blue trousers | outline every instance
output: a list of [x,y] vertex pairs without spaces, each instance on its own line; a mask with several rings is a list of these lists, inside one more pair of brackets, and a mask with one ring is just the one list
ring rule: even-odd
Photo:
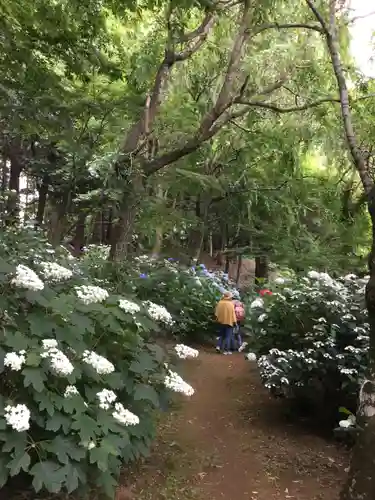
[[234,327],[233,332],[232,340],[233,350],[237,351],[242,344],[242,338],[239,325],[238,325]]
[[229,325],[219,325],[219,339],[217,345],[221,350],[226,351],[230,351],[232,346],[233,336],[233,327]]

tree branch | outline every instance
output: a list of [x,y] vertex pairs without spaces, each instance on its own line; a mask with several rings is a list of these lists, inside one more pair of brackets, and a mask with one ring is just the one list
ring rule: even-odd
[[335,0],[330,0],[329,5],[329,23],[326,22],[314,4],[313,0],[306,0],[307,4],[318,21],[321,25],[324,32],[327,47],[330,57],[339,90],[341,111],[347,143],[355,166],[359,174],[365,192],[368,196],[373,189],[374,185],[373,181],[368,171],[365,159],[358,145],[352,122],[352,116],[349,98],[349,94],[341,61],[340,48],[337,32],[335,6]]
[[316,31],[323,34],[323,29],[319,24],[297,23],[269,23],[267,24],[261,25],[251,32],[251,36],[253,37],[267,30],[272,29],[276,29],[280,30],[285,29],[306,29]]

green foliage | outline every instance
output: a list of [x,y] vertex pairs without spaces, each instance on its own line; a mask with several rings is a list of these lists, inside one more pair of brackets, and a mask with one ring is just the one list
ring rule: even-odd
[[252,318],[253,338],[248,348],[260,354],[258,362],[263,383],[274,395],[285,397],[301,404],[308,405],[309,411],[323,420],[328,419],[332,425],[337,417],[339,407],[343,405],[354,412],[356,408],[359,386],[365,375],[368,363],[369,336],[369,327],[363,301],[363,291],[367,279],[359,279],[352,274],[337,280],[332,279],[328,274],[311,271],[308,277],[279,284],[263,306],[259,303],[253,310]]
[[[1,487],[10,478],[22,473],[30,474],[35,492],[45,490],[50,492],[86,490],[93,482],[112,498],[122,464],[135,460],[148,452],[154,433],[154,414],[168,398],[164,380],[166,373],[165,363],[168,359],[163,349],[144,340],[140,333],[158,329],[141,302],[129,300],[135,310],[131,313],[125,310],[120,301],[124,296],[110,295],[103,289],[91,289],[91,296],[82,286],[91,284],[87,276],[71,262],[69,268],[45,268],[45,262],[56,265],[58,258],[49,246],[42,247],[43,239],[41,235],[10,231],[3,234],[0,247],[1,319],[0,357],[3,388],[0,400],[0,439],[3,443],[0,458],[2,464]],[[122,412],[115,404],[120,403],[137,416],[123,423],[115,416],[115,411]],[[116,400],[103,405],[98,395],[103,389],[115,392]],[[27,405],[18,414],[11,417],[9,412],[17,405]],[[24,244],[27,240],[33,251],[26,254]],[[9,250],[14,241],[18,242],[10,259]],[[13,265],[17,262],[31,266],[25,268]],[[31,267],[43,278],[43,282],[31,271]],[[95,352],[92,358],[88,357],[89,351]]]
[[217,335],[214,316],[214,309],[224,290],[232,290],[233,294],[238,294],[233,283],[229,282],[227,277],[223,272],[215,273],[209,272],[203,265],[188,267],[181,265],[172,258],[168,259],[151,258],[146,255],[137,257],[132,261],[114,265],[105,260],[106,252],[104,247],[91,246],[83,257],[81,266],[87,266],[91,273],[95,273],[99,282],[105,278],[107,288],[114,290],[117,294],[130,293],[135,294],[139,300],[153,302],[165,307],[172,314],[173,324],[161,321],[159,329],[180,339],[203,342]]

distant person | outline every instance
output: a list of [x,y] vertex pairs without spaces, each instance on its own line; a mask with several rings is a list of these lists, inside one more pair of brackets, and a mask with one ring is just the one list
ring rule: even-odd
[[234,327],[237,323],[234,304],[232,300],[233,296],[230,292],[224,292],[222,299],[218,303],[216,307],[215,314],[219,327],[219,339],[216,348],[217,352],[223,352],[223,354],[232,354],[231,350],[233,338],[233,331]]
[[233,346],[234,350],[239,350],[242,345],[243,341],[242,342],[241,327],[242,326],[245,318],[245,311],[244,304],[239,300],[234,300],[233,302],[235,311],[236,319],[236,326],[234,327],[233,338]]

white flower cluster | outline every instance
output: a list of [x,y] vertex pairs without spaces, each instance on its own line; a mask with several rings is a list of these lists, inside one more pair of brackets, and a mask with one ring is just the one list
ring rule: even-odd
[[42,341],[43,351],[40,356],[49,360],[51,367],[56,374],[60,376],[65,376],[69,375],[74,371],[74,367],[67,356],[63,352],[57,348],[58,344],[55,339],[46,339]]
[[169,371],[165,378],[164,383],[167,388],[175,392],[183,394],[187,396],[192,396],[194,393],[194,389],[187,383],[176,373],[169,370]]
[[115,368],[113,364],[103,356],[99,355],[93,351],[86,350],[83,354],[83,361],[88,364],[92,366],[92,367],[98,374],[102,375],[109,374],[115,371]]
[[257,360],[257,357],[255,353],[250,352],[246,354],[246,358],[247,360],[252,362]]
[[11,427],[18,432],[24,432],[30,428],[30,412],[26,405],[22,404],[18,404],[15,406],[11,406],[9,405],[5,407],[4,417],[7,425]]
[[356,417],[353,415],[349,415],[348,418],[339,422],[339,427],[345,429],[347,429],[351,427],[355,427],[356,425]]
[[28,267],[21,264],[17,266],[15,275],[12,279],[11,282],[14,286],[34,291],[38,291],[44,289],[44,284],[35,272]]
[[73,275],[72,271],[56,263],[48,262],[41,262],[41,266],[43,270],[43,274],[47,280],[54,282],[58,282],[70,279]]
[[119,302],[119,307],[125,312],[129,314],[134,314],[140,312],[140,308],[141,309],[139,305],[133,302],[126,299],[120,299]]
[[264,308],[264,302],[262,298],[258,298],[251,302],[250,307],[252,309],[260,309]]
[[22,350],[18,353],[14,352],[10,352],[5,355],[4,362],[4,366],[9,368],[14,371],[20,371],[22,367],[26,360],[25,356],[26,352],[26,351]]
[[93,303],[98,303],[102,302],[107,299],[109,295],[107,291],[101,287],[88,285],[83,285],[75,287],[76,293],[78,297],[83,303],[87,305]]
[[107,389],[103,389],[102,391],[98,392],[96,396],[99,400],[99,407],[105,410],[108,410],[113,402],[117,399],[117,395],[112,391]]
[[199,351],[183,344],[177,344],[174,349],[175,349],[177,356],[181,359],[195,358],[199,356]]
[[171,315],[164,306],[161,306],[154,303],[150,301],[147,301],[143,304],[146,306],[148,313],[153,320],[164,323],[170,326],[174,323]]
[[77,389],[74,385],[68,385],[65,390],[64,395],[65,398],[68,398],[77,395],[79,395],[79,393]]
[[117,420],[120,424],[127,426],[134,426],[139,424],[139,417],[134,414],[127,409],[125,409],[123,405],[120,403],[116,403],[115,405],[115,409],[112,415],[116,421]]

